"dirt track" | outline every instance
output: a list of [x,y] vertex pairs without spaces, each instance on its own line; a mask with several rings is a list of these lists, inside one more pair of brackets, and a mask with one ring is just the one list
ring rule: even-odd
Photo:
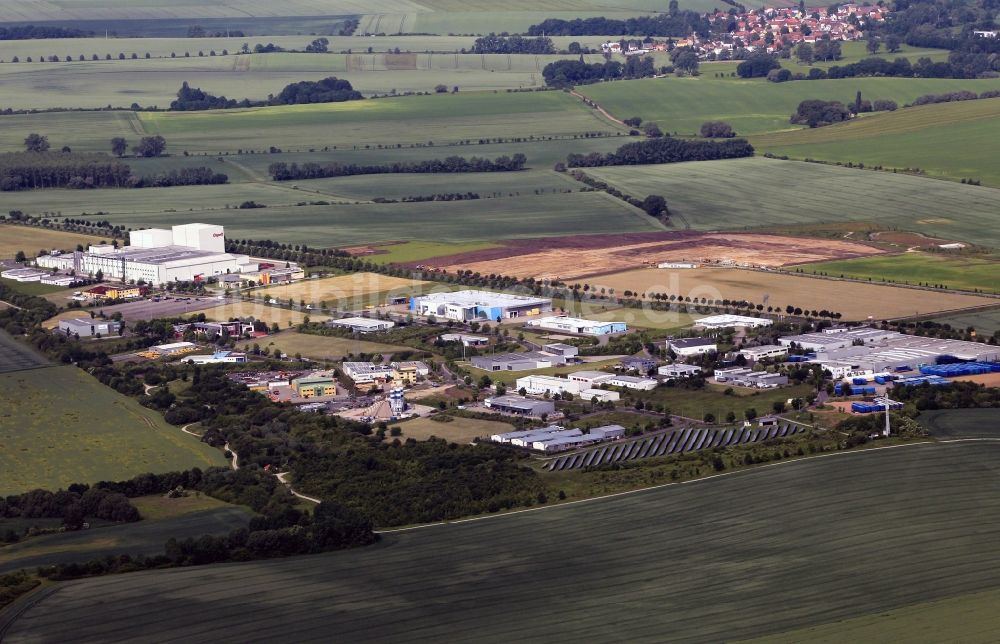
[[578,236],[531,240],[518,240],[504,247],[470,252],[423,262],[449,271],[465,269],[485,274],[499,274],[522,277],[573,279],[631,269],[668,261],[772,267],[873,255],[882,252],[867,245],[849,241],[822,240],[766,234],[670,232],[629,234],[609,236]]

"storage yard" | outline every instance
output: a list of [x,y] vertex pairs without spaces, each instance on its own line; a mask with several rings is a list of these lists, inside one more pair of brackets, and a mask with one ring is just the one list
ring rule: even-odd
[[493,273],[513,276],[573,280],[661,262],[679,261],[772,267],[873,255],[882,252],[874,247],[852,241],[832,240],[817,245],[814,240],[769,234],[719,233],[684,232],[561,237],[548,239],[523,240],[500,247],[427,260],[425,264],[451,271],[464,269],[485,274]]

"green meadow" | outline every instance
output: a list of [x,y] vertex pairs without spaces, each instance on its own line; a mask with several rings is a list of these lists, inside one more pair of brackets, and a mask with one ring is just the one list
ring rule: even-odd
[[902,254],[877,256],[840,261],[811,264],[799,267],[804,272],[825,275],[904,284],[918,284],[943,285],[948,288],[989,293],[1000,293],[1000,262],[982,258],[911,252]]
[[758,79],[750,80],[731,80],[715,79],[704,76],[697,78],[666,78],[606,83],[580,87],[578,91],[596,102],[620,119],[635,116],[658,123],[663,131],[689,135],[698,132],[702,123],[709,120],[722,120],[730,123],[739,135],[750,135],[798,128],[789,124],[789,118],[801,101],[808,99],[839,100],[843,102],[854,100],[857,90],[867,99],[892,99],[901,106],[925,94],[937,94],[961,90],[982,91],[1000,88],[1000,79],[963,80],[958,79],[888,78],[864,78],[789,82],[777,84]]
[[920,106],[870,115],[845,123],[821,128],[782,132],[750,137],[758,153],[768,153],[796,158],[811,158],[837,162],[904,168],[918,168],[929,175],[955,180],[976,179],[987,185],[1000,187],[1000,159],[993,141],[1000,140],[1000,98]]
[[674,224],[700,230],[750,230],[763,227],[784,227],[805,224],[840,222],[872,222],[950,239],[1000,248],[1000,231],[983,223],[994,219],[1000,208],[1000,190],[902,174],[756,157],[756,158],[629,167],[587,168],[586,172],[641,198],[649,194],[666,195]]
[[93,483],[103,480],[122,480],[147,472],[164,472],[225,465],[221,452],[167,424],[160,415],[142,406],[135,400],[118,393],[73,366],[60,366],[0,374],[0,495],[15,494],[38,488],[53,490],[75,483]]

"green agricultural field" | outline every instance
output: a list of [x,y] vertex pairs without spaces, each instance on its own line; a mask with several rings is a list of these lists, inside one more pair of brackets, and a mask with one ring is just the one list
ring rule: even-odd
[[[189,40],[176,58],[160,57],[145,59],[142,52],[138,60],[92,60],[89,52],[82,62],[74,52],[72,62],[31,62],[0,64],[0,82],[5,87],[4,106],[17,109],[129,107],[133,104],[166,108],[184,82],[216,95],[239,99],[263,100],[291,83],[334,76],[350,81],[353,87],[367,96],[411,92],[433,92],[438,84],[466,91],[525,89],[545,87],[541,71],[550,62],[566,58],[566,55],[489,55],[446,53],[383,53],[325,54],[283,53],[239,55],[211,55],[213,50],[198,41]],[[588,62],[603,62],[600,54],[587,55]],[[299,38],[295,46],[302,48],[309,39]]]
[[61,291],[66,291],[65,287],[52,285],[46,285],[39,282],[20,282],[12,279],[0,278],[0,283],[19,293],[27,295],[44,295]]
[[946,288],[1000,294],[1000,262],[974,257],[950,256],[913,252],[907,253],[804,265],[798,268],[803,272],[828,275],[834,277],[847,277],[894,283],[942,285]]
[[26,343],[17,340],[4,331],[0,330],[0,374],[44,367],[52,365],[48,359],[36,351]]
[[[1000,88],[1000,79],[975,80],[943,79],[865,78],[791,82],[776,84],[759,79],[749,80],[733,80],[713,79],[704,75],[699,78],[669,78],[603,83],[578,88],[579,92],[592,99],[619,119],[637,115],[648,121],[656,121],[664,131],[685,134],[697,134],[702,123],[709,120],[722,120],[730,123],[739,135],[751,135],[797,128],[789,124],[789,118],[801,101],[808,99],[840,100],[845,102],[854,99],[858,90],[867,99],[892,99],[901,106],[925,94],[937,94],[960,90],[982,91]],[[771,151],[765,146],[761,151]]]
[[959,641],[963,642],[986,641],[1000,630],[1000,617],[994,609],[1000,599],[1000,590],[988,590],[983,592],[970,593],[848,619],[750,640],[754,644],[791,644],[828,643],[848,640],[858,642],[866,641],[925,642]]
[[1000,306],[993,308],[970,312],[950,314],[928,318],[938,323],[950,325],[954,328],[963,330],[971,327],[979,333],[988,336],[1000,330]]
[[[542,140],[538,138],[508,143],[479,143],[480,137],[470,139],[468,143],[458,142],[445,145],[393,148],[341,148],[324,150],[307,145],[303,147],[280,146],[284,153],[276,154],[231,154],[221,157],[225,168],[239,166],[260,180],[267,180],[267,167],[273,162],[295,163],[314,162],[323,164],[334,161],[343,163],[380,164],[398,161],[420,161],[456,155],[468,157],[475,156],[493,158],[504,155],[523,154],[527,157],[527,166],[532,169],[549,169],[557,162],[564,161],[569,153],[610,152],[629,141],[625,137],[614,137]],[[190,157],[171,157],[154,160],[127,159],[134,166],[149,162],[169,164],[208,165],[215,157],[194,156]]]
[[47,135],[53,146],[68,145],[78,151],[108,151],[110,138],[121,135],[134,144],[141,135],[158,134],[165,136],[170,154],[249,150],[265,151],[272,146],[284,149],[358,148],[417,144],[427,146],[495,138],[581,137],[586,133],[626,134],[625,128],[604,118],[568,94],[554,91],[509,93],[498,91],[399,97],[334,103],[195,112],[64,112],[2,116],[5,127],[0,131],[0,151],[22,150],[25,133],[36,132]]
[[484,92],[402,97],[348,102],[198,112],[138,113],[142,126],[147,133],[162,135],[178,149],[197,151],[231,150],[248,146],[338,146],[391,145],[411,143],[443,143],[492,137],[569,136],[584,132],[619,132],[621,128],[608,122],[574,98],[562,92],[547,91],[522,93]]
[[[370,200],[375,198],[398,199],[447,193],[476,193],[482,198],[514,197],[547,194],[558,194],[578,191],[584,186],[567,175],[548,169],[530,169],[513,173],[494,172],[461,174],[460,178],[448,173],[430,174],[408,174],[394,175],[390,181],[381,176],[365,175],[277,183],[276,185],[286,190],[294,185],[297,191],[307,193],[314,192],[318,195],[287,193],[293,203],[305,199],[319,199],[327,195],[331,198],[354,200]],[[473,206],[475,202],[465,202]]]
[[[662,225],[638,210],[603,193],[587,192],[473,201],[281,207],[246,210],[203,210],[196,208],[186,210],[112,214],[103,217],[112,222],[134,227],[167,226],[195,221],[224,225],[230,238],[272,239],[284,242],[336,247],[411,239],[458,243],[493,239],[538,237],[576,234],[663,230]],[[164,189],[177,191],[178,200],[188,194],[189,187]]]
[[[167,499],[160,496],[135,498],[130,500],[140,510],[143,520],[137,523],[94,527],[88,530],[45,535],[0,548],[0,575],[24,568],[32,569],[38,566],[74,562],[82,562],[123,553],[134,555],[153,556],[163,554],[166,541],[170,538],[197,538],[205,534],[224,535],[233,530],[246,526],[253,514],[249,509],[225,503],[204,495]],[[5,529],[5,521],[0,518],[0,531]]]
[[943,439],[962,438],[1000,438],[1000,409],[992,408],[982,408],[980,409],[962,409],[930,410],[922,412],[917,420],[930,431],[933,436]]
[[[718,423],[725,422],[727,415],[732,411],[741,422],[747,409],[754,409],[759,417],[774,413],[773,404],[795,398],[805,398],[816,390],[808,385],[797,385],[769,390],[756,390],[739,387],[730,387],[722,385],[708,384],[703,389],[695,390],[677,387],[661,387],[649,392],[638,392],[633,394],[635,398],[656,404],[663,404],[673,414],[701,421],[705,414],[712,413]],[[733,394],[726,395],[725,390],[733,389]]]
[[845,163],[849,162],[900,168],[918,168],[930,175],[957,180],[973,178],[987,185],[1000,187],[1000,167],[994,147],[982,143],[1000,138],[1000,98],[931,105],[902,109],[895,112],[875,114],[843,124],[821,128],[792,131],[752,137],[751,141],[759,153],[769,153],[797,158],[811,158]]
[[166,424],[158,414],[139,405],[135,400],[117,393],[74,367],[63,366],[0,374],[0,470],[0,495],[20,493],[34,488],[55,489],[74,483],[92,483],[102,480],[121,480],[147,472],[162,472],[225,465],[225,460],[220,452]]
[[[161,639],[201,641],[223,632],[234,640],[286,638],[304,640],[334,632],[350,642],[413,639],[491,640],[606,640],[661,641],[732,641],[788,633],[783,641],[804,641],[800,630],[829,624],[832,640],[844,639],[837,626],[865,616],[872,626],[854,641],[920,640],[909,622],[892,618],[909,607],[929,607],[930,615],[944,620],[949,601],[1000,588],[1000,570],[984,563],[996,552],[995,532],[984,528],[1000,521],[993,485],[1000,449],[995,443],[922,444],[884,450],[863,450],[792,461],[616,497],[384,534],[382,544],[324,555],[120,575],[74,581],[25,608],[5,635],[8,642],[120,639],[153,629]],[[943,639],[968,632],[970,640],[990,640],[996,620],[991,606],[980,602],[957,631],[941,631]],[[587,548],[566,548],[587,534]],[[878,481],[880,494],[871,494],[871,481]]]
[[991,220],[1000,209],[1000,190],[907,175],[762,158],[743,159],[636,167],[589,168],[585,171],[641,198],[649,194],[666,195],[675,225],[685,225],[698,230],[748,230],[761,227],[782,227],[803,224],[837,222],[872,222],[949,239],[1000,248],[1000,230],[982,223]]

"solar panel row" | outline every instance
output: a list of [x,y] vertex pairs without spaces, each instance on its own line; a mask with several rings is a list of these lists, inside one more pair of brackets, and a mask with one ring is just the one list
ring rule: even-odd
[[559,471],[577,469],[622,461],[635,460],[712,448],[759,442],[793,435],[803,431],[803,427],[789,423],[784,423],[765,428],[694,429],[689,428],[634,441],[623,442],[610,446],[597,447],[585,452],[555,458],[544,467],[551,471]]

